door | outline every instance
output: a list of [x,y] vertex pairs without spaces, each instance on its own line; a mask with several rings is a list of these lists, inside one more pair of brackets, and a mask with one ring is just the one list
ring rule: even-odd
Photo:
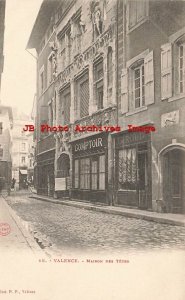
[[163,170],[163,191],[164,199],[166,204],[167,212],[176,213],[182,213],[183,207],[183,203],[182,199],[183,195],[182,191],[183,187],[183,167],[184,163],[183,158],[183,152],[180,150],[176,149],[176,150],[169,151],[164,157]]
[[138,204],[139,208],[143,209],[147,209],[148,207],[148,174],[147,170],[148,162],[147,151],[142,151],[144,152],[138,152],[138,164],[137,173],[138,191]]

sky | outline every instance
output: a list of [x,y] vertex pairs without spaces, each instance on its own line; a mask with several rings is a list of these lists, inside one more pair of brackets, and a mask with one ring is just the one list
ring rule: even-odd
[[2,77],[2,81],[1,100],[3,105],[8,105],[13,107],[17,107],[19,111],[27,114],[31,113],[34,96],[36,89],[36,60],[25,50],[31,31],[39,10],[42,0],[6,0],[5,29],[4,52],[5,60],[4,65],[4,69]]

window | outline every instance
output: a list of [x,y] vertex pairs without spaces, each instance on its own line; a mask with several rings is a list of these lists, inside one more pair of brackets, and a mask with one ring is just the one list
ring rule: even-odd
[[74,56],[78,54],[81,50],[82,36],[81,17],[81,16],[78,11],[77,15],[74,16],[71,21],[71,36],[72,42],[73,54]]
[[112,87],[112,82],[113,78],[112,74],[113,76],[112,72],[113,74],[112,61],[112,48],[110,47],[108,47],[108,51],[107,62],[107,75],[108,87]]
[[105,188],[105,155],[103,155],[99,157],[99,188],[100,190],[104,190]]
[[51,100],[48,106],[49,120],[49,126],[53,126],[53,104],[52,100]]
[[52,82],[53,78],[53,59],[51,54],[48,59],[48,85]]
[[40,93],[41,95],[44,91],[44,66],[43,66],[40,71]]
[[185,91],[185,44],[181,44],[180,46],[179,44],[179,91],[180,93],[184,93]]
[[24,143],[22,143],[22,151],[25,151],[26,149],[26,144]]
[[130,149],[126,149],[120,150],[118,155],[119,157],[119,171],[118,169],[119,175],[119,189],[131,190],[135,190],[136,188],[136,169],[137,171],[136,164],[136,149],[134,148]]
[[66,125],[70,123],[70,112],[71,100],[70,87],[66,88],[65,87],[65,91],[64,89],[60,94],[60,117],[62,124],[62,125]]
[[92,159],[91,175],[92,181],[91,185],[92,189],[93,190],[97,190],[98,188],[98,159],[96,158],[97,159]]
[[25,164],[26,160],[25,156],[22,156],[21,159],[21,163],[24,164]]
[[74,175],[74,186],[75,188],[79,188],[79,160],[75,160],[74,166],[75,170]]
[[1,121],[0,123],[0,134],[2,134],[3,127],[3,123]]
[[[121,79],[121,112],[124,113],[131,112],[138,109],[151,104],[154,103],[154,79],[153,56],[153,51],[149,52],[145,51],[135,58],[128,62],[128,69],[126,68],[122,70]],[[130,95],[128,98],[128,94]]]
[[89,76],[87,72],[86,72],[76,80],[75,89],[75,112],[76,118],[81,118],[89,115]]
[[63,70],[66,66],[66,48],[65,33],[60,40],[60,60],[61,70]]
[[71,61],[71,31],[69,27],[64,29],[66,30],[64,31],[60,34],[59,35],[60,48],[59,63],[60,70],[63,71]]
[[94,91],[97,105],[97,109],[102,109],[103,107],[103,58],[100,59],[100,60],[94,63]]
[[137,108],[145,105],[145,93],[144,76],[144,64],[141,64],[140,66],[135,69],[134,70],[134,90],[135,108]]
[[97,156],[90,158],[92,159],[88,158],[80,159],[81,160],[76,159],[74,162],[74,188],[86,189],[97,190],[105,190],[105,155],[100,155],[102,156]]
[[144,0],[146,1],[129,1],[128,6],[129,12],[128,29],[131,29],[138,24],[144,20],[145,20],[148,14],[148,1]]
[[84,158],[86,159],[81,159],[80,162],[80,188],[83,189],[90,189],[90,159],[88,158]]

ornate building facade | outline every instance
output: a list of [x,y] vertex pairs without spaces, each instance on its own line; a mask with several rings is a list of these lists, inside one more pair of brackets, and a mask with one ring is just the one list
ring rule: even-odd
[[[97,125],[116,125],[116,14],[116,1],[100,1],[43,1],[28,43],[28,48],[35,48],[38,56],[37,67],[38,78],[37,83],[37,120],[36,125],[37,155],[38,193],[50,195],[97,201],[107,203],[111,201],[108,190],[112,183],[111,173],[107,171],[113,165],[111,138],[109,132],[79,132],[75,131],[76,126]],[[40,131],[40,125],[45,123],[51,126],[68,126],[68,131],[54,132]],[[90,143],[85,151],[76,146],[85,143]],[[47,15],[47,20],[42,16]]]

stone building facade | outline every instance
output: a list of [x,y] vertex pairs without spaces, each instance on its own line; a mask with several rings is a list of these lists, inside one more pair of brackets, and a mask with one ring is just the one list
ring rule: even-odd
[[[185,187],[184,183],[185,173],[185,124],[184,119],[185,113],[184,64],[185,20],[184,22],[185,6],[184,1],[125,1],[119,1],[118,34],[120,38],[118,45],[118,103],[119,123],[122,128],[122,132],[115,136],[115,154],[116,158],[115,177],[115,204],[132,206],[136,206],[140,208],[177,213],[185,213]],[[140,132],[129,132],[128,125],[147,126],[154,126],[155,130],[147,134]]]

